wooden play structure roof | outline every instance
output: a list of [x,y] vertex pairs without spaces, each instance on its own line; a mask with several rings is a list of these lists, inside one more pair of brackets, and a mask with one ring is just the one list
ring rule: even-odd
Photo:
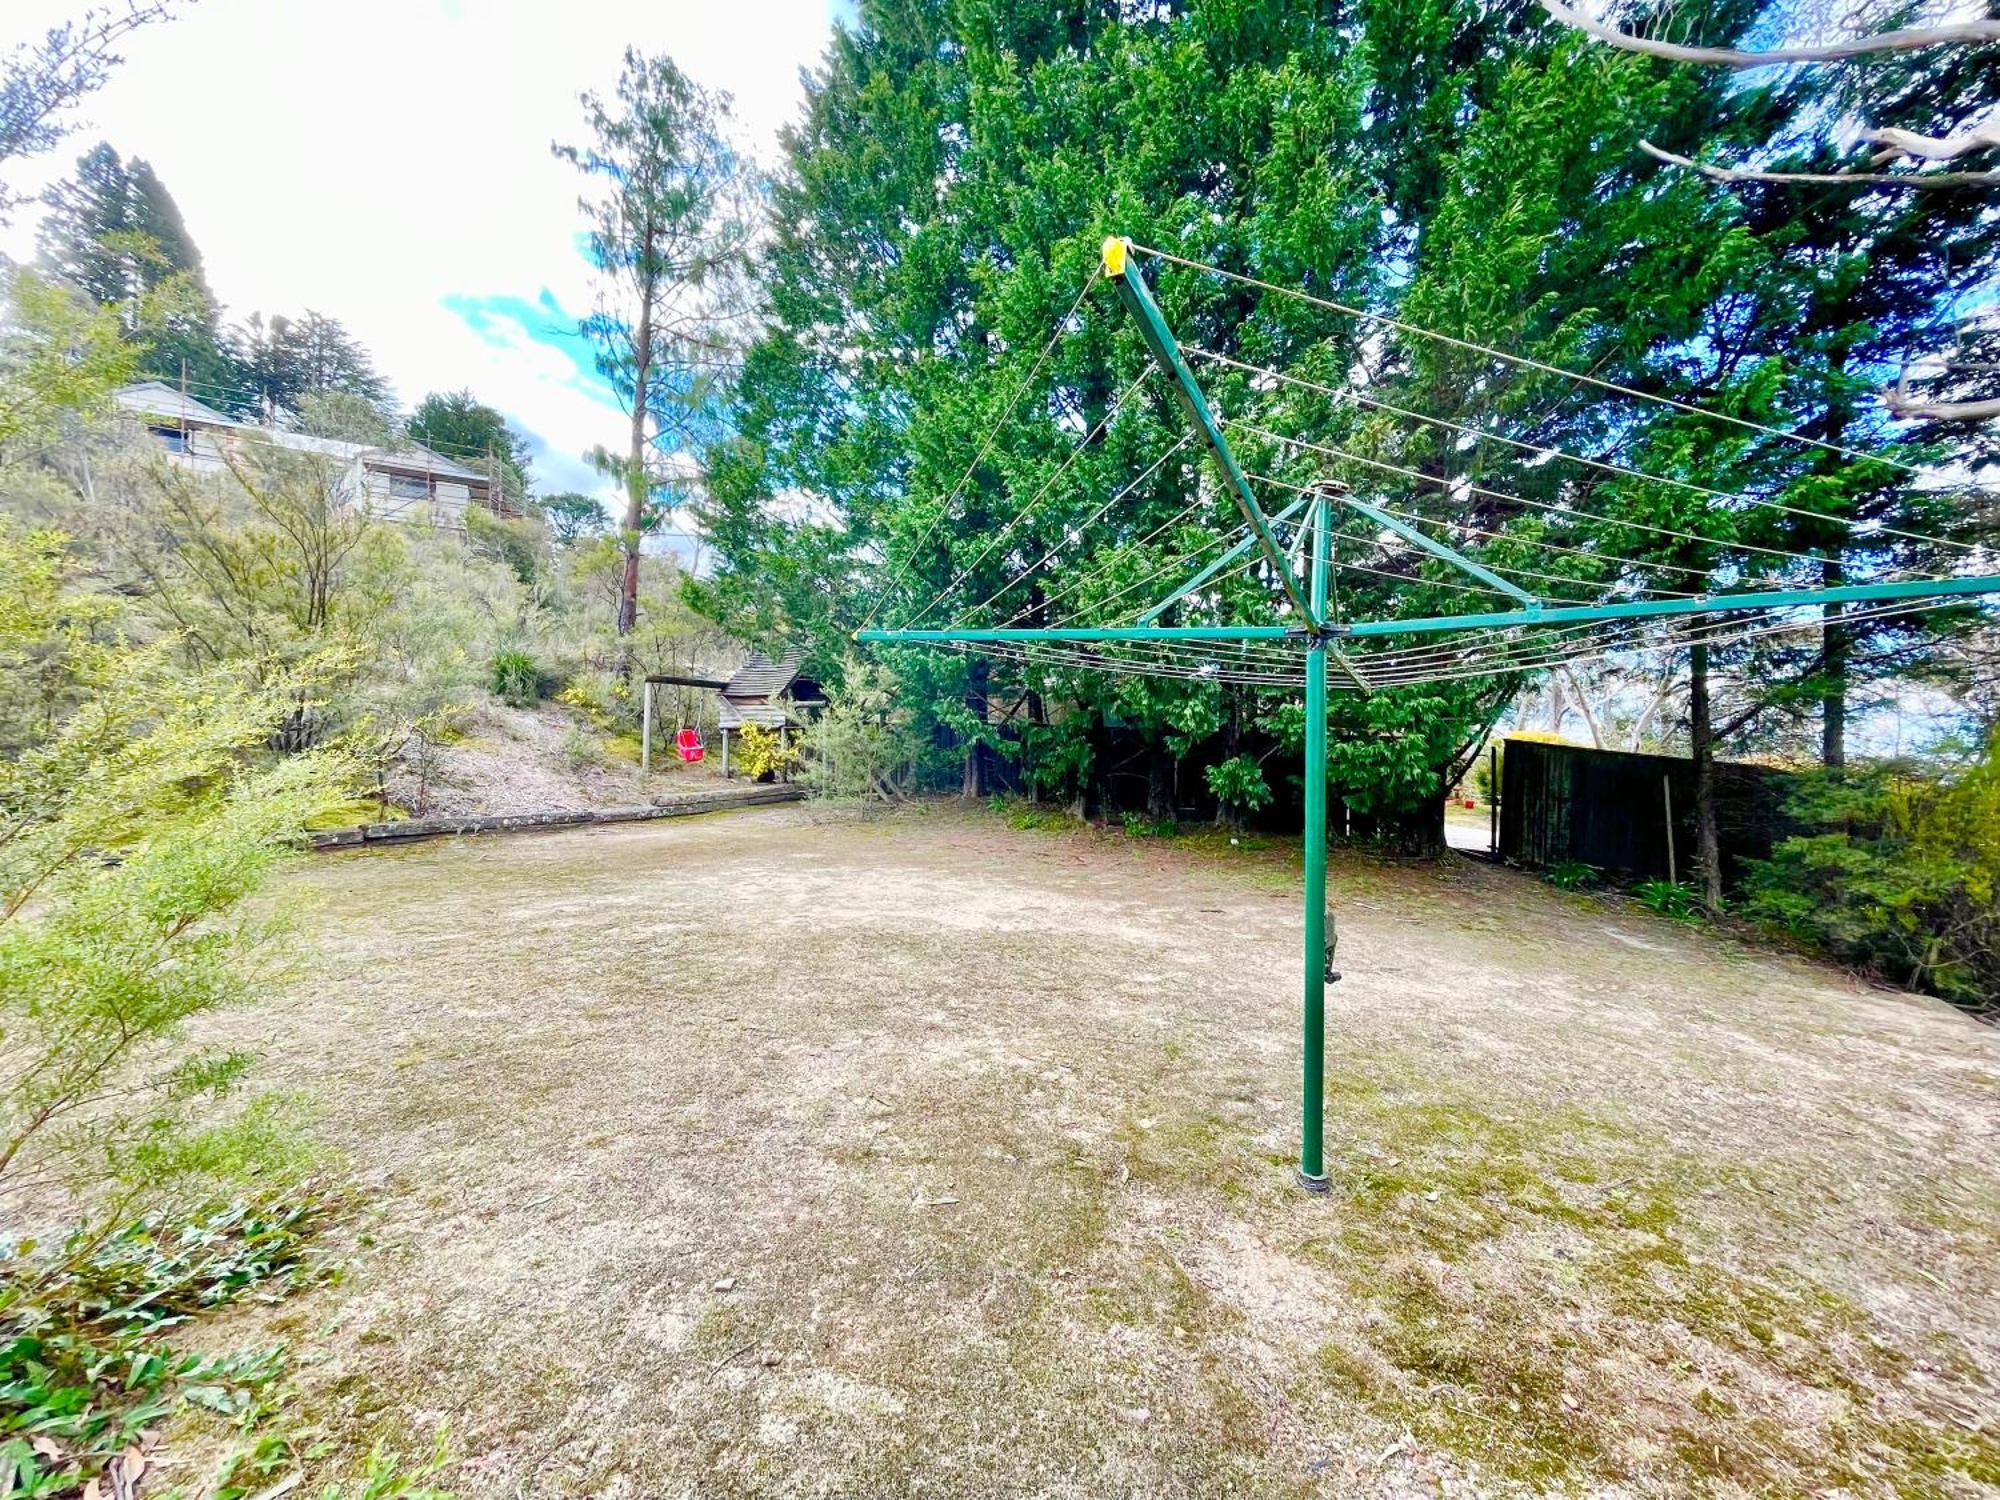
[[818,682],[799,674],[800,653],[790,650],[776,660],[754,653],[722,686],[718,726],[723,729],[737,729],[749,724],[772,729],[797,721],[791,705],[818,707],[824,700]]

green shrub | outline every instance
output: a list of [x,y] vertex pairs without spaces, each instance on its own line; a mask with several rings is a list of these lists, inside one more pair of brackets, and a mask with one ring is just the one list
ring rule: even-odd
[[606,730],[637,722],[634,693],[625,679],[613,673],[598,669],[588,669],[575,674],[556,696],[559,702],[582,711],[597,728]]
[[533,585],[548,561],[549,545],[547,530],[539,518],[509,519],[498,516],[479,503],[467,505],[465,515],[468,542],[476,553],[511,569],[522,585]]
[[565,732],[561,742],[560,751],[564,763],[571,771],[582,771],[604,766],[606,759],[603,744],[595,734],[579,725],[572,725]]
[[542,674],[533,656],[521,648],[507,647],[497,651],[492,662],[491,687],[495,695],[511,705],[519,707],[533,704],[541,697]]
[[831,694],[827,709],[803,736],[808,753],[801,777],[817,796],[841,799],[899,800],[908,795],[922,771],[941,753],[908,708],[900,702],[898,680],[884,667],[850,661],[843,674],[843,688]]
[[1127,836],[1145,838],[1174,838],[1178,833],[1178,824],[1171,818],[1155,819],[1139,812],[1127,810],[1121,814],[1121,821]]
[[1257,761],[1248,756],[1239,755],[1205,768],[1204,774],[1208,789],[1218,800],[1218,821],[1240,823],[1243,813],[1258,811],[1272,802],[1273,794]]
[[1677,920],[1696,921],[1702,913],[1702,896],[1695,886],[1682,882],[1654,879],[1642,882],[1633,887],[1633,896],[1654,911]]
[[1983,1011],[2000,1008],[2000,758],[1998,737],[1977,762],[1952,774],[1895,762],[1810,774],[1800,781],[1786,809],[1806,831],[1778,843],[1770,859],[1751,866],[1745,910],[1855,967]]
[[1570,891],[1585,889],[1597,883],[1601,875],[1600,868],[1585,861],[1571,859],[1558,862],[1547,871],[1547,880],[1559,889]]
[[25,1241],[0,1261],[0,1493],[10,1495],[69,1494],[89,1484],[132,1447],[140,1432],[188,1405],[246,1421],[256,1416],[287,1369],[282,1349],[194,1354],[168,1341],[192,1318],[251,1294],[268,1301],[330,1275],[332,1267],[310,1249],[339,1206],[323,1189],[307,1184],[290,1195],[213,1205],[182,1215],[154,1211],[111,1232],[81,1227],[61,1245],[47,1250]]
[[800,763],[799,747],[787,738],[782,742],[778,732],[747,723],[737,734],[738,754],[737,765],[742,775],[753,781],[774,780],[787,773]]
[[285,973],[289,956],[280,922],[249,901],[315,815],[353,795],[355,764],[332,748],[275,758],[265,749],[342,661],[328,656],[264,675],[235,664],[193,673],[178,664],[172,640],[138,648],[77,638],[77,614],[60,572],[26,566],[52,544],[0,528],[0,576],[21,579],[0,610],[0,679],[25,660],[60,663],[74,707],[44,735],[0,763],[0,1029],[7,1064],[0,1085],[0,1222],[17,1222],[27,1199],[62,1185],[112,1215],[291,1156],[298,1144],[278,1113],[215,1108],[249,1066],[245,1053],[186,1042],[185,1027],[208,1012],[263,996]]

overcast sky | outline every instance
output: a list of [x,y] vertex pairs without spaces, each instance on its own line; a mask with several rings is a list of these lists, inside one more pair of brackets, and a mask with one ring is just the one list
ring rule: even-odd
[[[177,21],[137,32],[121,47],[127,63],[85,107],[82,128],[54,154],[12,174],[17,187],[38,191],[98,139],[149,161],[177,200],[228,317],[312,309],[337,317],[369,348],[406,408],[430,390],[469,387],[535,439],[540,488],[606,490],[579,457],[592,445],[622,443],[618,409],[565,329],[591,304],[589,269],[579,253],[578,174],[549,155],[550,140],[581,140],[580,90],[610,91],[626,44],[670,55],[698,81],[733,93],[743,142],[766,160],[801,104],[799,69],[817,62],[845,0],[420,0],[197,0]],[[85,1],[7,0],[0,10],[0,49],[80,11]],[[21,259],[33,254],[33,209],[0,236],[0,250]]]

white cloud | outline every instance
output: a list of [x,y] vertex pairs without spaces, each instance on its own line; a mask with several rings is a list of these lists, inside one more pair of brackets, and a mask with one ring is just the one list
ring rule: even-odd
[[[467,386],[547,444],[546,487],[602,488],[579,458],[594,443],[618,444],[623,418],[590,399],[563,353],[488,326],[483,335],[445,305],[446,298],[534,300],[547,290],[572,311],[591,305],[588,269],[576,249],[578,175],[549,154],[550,141],[583,138],[577,92],[613,88],[626,44],[671,55],[695,79],[734,94],[743,140],[766,160],[801,101],[798,70],[817,61],[830,34],[830,0],[763,0],[723,7],[700,0],[625,0],[551,7],[543,0],[344,0],[339,5],[201,0],[173,23],[140,31],[122,46],[128,62],[85,108],[86,126],[51,157],[13,175],[18,187],[39,188],[99,137],[152,163],[175,197],[206,262],[211,284],[232,315],[311,308],[340,318],[370,349],[406,405],[430,390]],[[9,4],[1,48],[75,12],[79,0]],[[32,214],[24,213],[0,242],[14,256],[32,253]]]

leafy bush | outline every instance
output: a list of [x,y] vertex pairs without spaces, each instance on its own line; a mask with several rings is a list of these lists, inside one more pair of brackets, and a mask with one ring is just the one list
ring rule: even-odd
[[509,647],[498,650],[493,658],[491,680],[492,691],[505,702],[518,707],[531,705],[541,697],[542,681],[540,668],[531,653],[516,647]]
[[579,725],[572,725],[565,732],[560,745],[560,752],[564,763],[571,771],[580,771],[602,767],[607,759],[602,743],[596,735]]
[[194,673],[178,665],[172,640],[139,649],[86,637],[60,570],[37,566],[61,540],[26,538],[0,525],[0,574],[16,580],[0,612],[0,680],[21,660],[56,664],[76,705],[40,737],[0,762],[0,1219],[19,1222],[27,1196],[65,1185],[117,1215],[195,1182],[229,1177],[294,1149],[280,1114],[258,1109],[219,1117],[209,1103],[238,1083],[248,1063],[244,1054],[183,1045],[188,1020],[263,993],[283,973],[288,955],[272,917],[246,914],[245,904],[319,810],[346,801],[354,780],[353,762],[330,748],[275,759],[265,749],[341,662],[319,657],[264,677],[234,665]]
[[1273,794],[1257,761],[1248,756],[1239,755],[1205,768],[1205,777],[1209,790],[1218,799],[1218,821],[1240,822],[1242,814],[1256,811],[1271,804]]
[[1807,831],[1778,843],[1770,859],[1752,865],[1746,911],[1859,968],[1980,1010],[2000,1009],[2000,737],[1977,762],[1953,774],[1896,763],[1813,773],[1800,781],[1786,809]]
[[885,667],[851,661],[843,674],[844,687],[831,695],[827,709],[805,734],[806,758],[801,779],[818,795],[833,798],[897,801],[908,795],[917,776],[940,754],[933,742],[899,700],[899,683]]
[[633,721],[633,695],[629,684],[621,677],[608,671],[590,669],[576,673],[557,695],[557,701],[581,711],[600,729],[611,729]]
[[478,554],[508,567],[523,585],[533,585],[545,566],[549,549],[547,529],[538,518],[511,520],[498,516],[479,503],[466,506],[465,516],[468,542]]
[[194,1316],[251,1295],[270,1301],[331,1274],[332,1266],[310,1248],[337,1210],[337,1200],[313,1184],[290,1195],[212,1205],[187,1215],[147,1214],[111,1232],[82,1227],[51,1252],[26,1241],[0,1262],[0,1493],[15,1495],[70,1493],[119,1466],[112,1489],[125,1494],[145,1465],[141,1434],[184,1406],[198,1406],[237,1420],[254,1420],[286,1368],[282,1350],[197,1354],[176,1348],[169,1336]]
[[738,733],[738,765],[743,775],[753,781],[775,779],[796,767],[800,760],[800,751],[796,743],[781,743],[778,733],[753,724],[744,726]]
[[1599,867],[1584,861],[1571,859],[1558,862],[1547,871],[1547,879],[1560,890],[1571,891],[1580,890],[1596,884],[1602,874]]
[[1695,886],[1682,882],[1655,879],[1642,882],[1633,887],[1633,895],[1642,903],[1658,913],[1679,920],[1696,921],[1702,913],[1702,894]]
[[1133,810],[1121,812],[1121,822],[1127,836],[1145,838],[1172,838],[1178,834],[1178,824],[1172,819],[1155,819]]

